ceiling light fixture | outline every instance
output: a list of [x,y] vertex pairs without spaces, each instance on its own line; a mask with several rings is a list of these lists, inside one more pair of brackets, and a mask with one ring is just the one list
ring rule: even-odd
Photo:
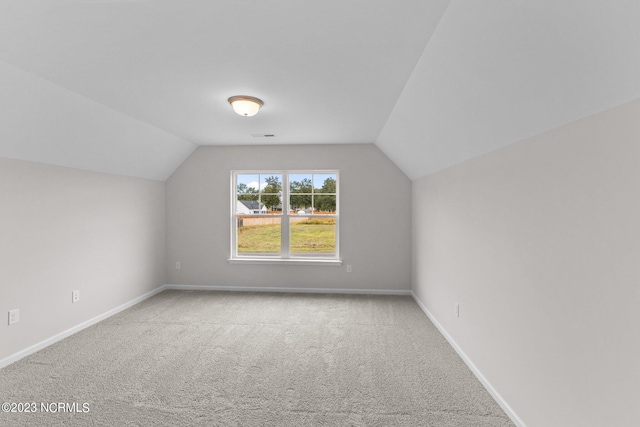
[[228,101],[231,105],[234,111],[238,114],[242,116],[248,117],[256,115],[259,111],[260,107],[264,105],[263,101],[257,98],[249,96],[245,96],[233,96],[228,99]]

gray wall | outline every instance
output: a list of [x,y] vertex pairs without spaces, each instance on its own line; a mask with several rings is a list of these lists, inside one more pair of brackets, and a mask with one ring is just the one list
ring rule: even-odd
[[[638,386],[640,382],[640,226],[640,102],[634,102],[571,124],[413,182],[413,291],[504,399],[528,426],[637,426],[640,416]],[[460,318],[454,316],[454,301],[460,302]]]
[[[225,286],[398,290],[410,290],[410,249],[411,185],[409,179],[385,156],[372,144],[340,145],[210,147],[199,147],[174,173],[166,182],[167,196],[167,284]],[[247,170],[264,169],[271,170],[338,169],[340,173],[340,249],[343,266],[242,265],[227,263],[230,253],[230,170]],[[352,264],[353,273],[346,273],[346,264]],[[181,270],[175,270],[175,261],[181,261]]]
[[[144,294],[164,284],[165,228],[165,198],[163,182],[89,172],[22,161],[0,158],[0,264],[0,360],[27,348]],[[8,310],[20,309],[20,323],[8,326],[7,319]],[[71,292],[80,289],[81,302],[71,304]]]

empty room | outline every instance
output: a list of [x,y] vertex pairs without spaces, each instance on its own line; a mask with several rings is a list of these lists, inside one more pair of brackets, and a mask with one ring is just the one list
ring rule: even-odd
[[0,426],[235,426],[630,427],[640,425],[640,60],[640,2],[629,1],[392,0],[297,2],[289,0],[7,0],[0,3]]

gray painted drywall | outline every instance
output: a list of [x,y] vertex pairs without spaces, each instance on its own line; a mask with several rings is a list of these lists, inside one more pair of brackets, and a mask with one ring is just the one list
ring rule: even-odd
[[[410,290],[410,250],[411,182],[378,148],[371,144],[345,145],[200,147],[182,164],[166,182],[167,206],[167,280],[169,284],[259,287]],[[266,170],[338,169],[340,173],[340,253],[344,263],[341,267],[329,266],[256,265],[229,264],[230,248],[230,171],[235,170]],[[352,265],[353,273],[346,273],[346,264]],[[181,270],[175,270],[175,261],[181,261]]]
[[[0,158],[0,258],[2,266],[0,276],[0,360],[80,324],[163,285],[165,248],[165,191],[164,182],[97,173],[10,159]],[[20,309],[20,322],[8,327],[8,310]],[[73,290],[80,290],[80,301],[72,305],[71,296]]]
[[[528,426],[567,427],[639,425],[640,344],[640,197],[640,100],[573,123],[418,180],[412,183],[413,215],[413,291],[508,404]],[[460,318],[454,316],[454,300],[460,303]]]

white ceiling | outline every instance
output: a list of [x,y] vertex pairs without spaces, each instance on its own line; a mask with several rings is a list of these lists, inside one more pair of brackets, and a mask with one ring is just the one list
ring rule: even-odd
[[[198,145],[345,143],[375,143],[413,179],[588,115],[640,97],[640,3],[636,0],[583,1],[569,0],[518,1],[514,0],[326,0],[319,2],[236,0],[0,0],[0,156],[23,159],[112,173],[164,180]],[[243,93],[264,99],[262,112],[247,119],[233,114],[226,98]],[[251,134],[276,134],[276,138],[253,138]]]
[[410,177],[414,179],[606,109],[640,98],[640,1],[636,0],[453,0],[428,44],[376,144]]

